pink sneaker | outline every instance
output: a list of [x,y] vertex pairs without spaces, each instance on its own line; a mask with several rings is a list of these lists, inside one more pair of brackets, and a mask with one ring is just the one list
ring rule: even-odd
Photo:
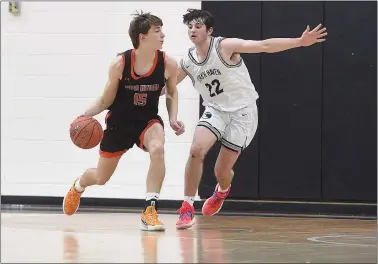
[[194,216],[194,206],[190,205],[188,202],[184,201],[183,202],[181,208],[176,211],[179,213],[180,213],[179,219],[177,223],[176,224],[176,228],[179,229],[185,229],[189,228],[194,225],[195,221]]
[[230,193],[231,185],[230,186],[227,192],[223,193],[218,191],[219,185],[220,184],[217,184],[213,195],[206,200],[203,205],[202,210],[202,214],[205,216],[210,216],[214,215],[220,211],[222,207],[223,203],[225,199],[229,194]]

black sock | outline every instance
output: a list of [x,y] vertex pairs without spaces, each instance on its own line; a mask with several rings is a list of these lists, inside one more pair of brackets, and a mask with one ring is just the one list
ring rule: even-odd
[[157,212],[158,206],[158,200],[156,199],[149,199],[151,200],[146,200],[145,205],[144,211],[145,211],[147,207],[152,206],[154,207]]

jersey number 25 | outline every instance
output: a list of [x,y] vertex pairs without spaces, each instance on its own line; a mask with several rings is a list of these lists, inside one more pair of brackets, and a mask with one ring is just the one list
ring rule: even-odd
[[[207,83],[204,85],[208,88],[210,95],[210,97],[213,97],[222,93],[223,93],[223,89],[220,89],[220,83],[218,79],[214,79],[211,83],[212,84]],[[215,93],[214,91],[215,89]]]
[[135,93],[134,96],[134,105],[142,106],[146,105],[147,98],[147,94],[145,93]]

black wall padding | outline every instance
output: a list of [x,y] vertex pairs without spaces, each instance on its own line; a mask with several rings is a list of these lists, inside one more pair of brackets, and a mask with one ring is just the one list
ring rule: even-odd
[[[320,23],[326,26],[329,34],[325,43],[269,54],[249,54],[243,56],[259,95],[259,126],[257,134],[251,146],[242,154],[235,167],[236,173],[230,198],[239,199],[261,199],[326,201],[377,202],[377,3],[360,1],[348,2],[297,2],[293,1],[235,2],[202,2],[202,8],[212,12],[216,18],[214,36],[236,37],[255,40],[273,38],[295,38],[301,36],[308,24],[312,29]],[[203,178],[199,191],[200,197],[209,197],[214,190],[215,180],[213,170],[220,146],[216,145],[206,157]]]
[[329,39],[324,47],[324,72],[322,150],[322,180],[323,196],[324,200],[377,201],[377,195],[377,2],[325,2],[325,19],[329,32]]
[[[260,197],[268,198],[319,199],[321,194],[321,106],[322,82],[322,45],[317,45],[305,48],[299,48],[272,54],[264,54],[262,58],[261,102],[260,115]],[[301,36],[307,25],[313,28],[323,21],[323,8],[321,2],[263,2],[262,12],[263,30],[263,38],[296,38]]]
[[[213,36],[231,37],[249,39],[261,39],[261,2],[247,1],[234,2],[232,1],[202,1],[202,9],[209,11],[215,16],[215,23]],[[232,190],[229,197],[237,199],[250,199],[258,197],[258,130],[252,143],[240,156],[235,166],[235,176],[232,187]],[[209,152],[205,161],[203,176],[199,191],[200,197],[208,197],[212,195],[216,182],[214,174],[214,168],[221,144],[216,144]],[[260,82],[260,54],[247,54],[242,56],[249,70],[252,80],[256,87],[259,92]],[[202,105],[200,111],[201,116],[203,112]]]

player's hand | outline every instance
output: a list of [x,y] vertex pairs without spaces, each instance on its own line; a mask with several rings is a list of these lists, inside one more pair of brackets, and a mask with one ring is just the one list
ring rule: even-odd
[[78,115],[80,116],[75,117],[73,121],[72,121],[70,125],[71,127],[73,123],[77,120],[82,117],[86,117],[88,115],[82,114]]
[[184,133],[185,132],[185,128],[184,123],[180,121],[174,120],[175,121],[170,121],[170,125],[173,130],[174,130],[176,135],[178,136]]
[[306,47],[312,45],[316,43],[323,42],[326,40],[322,37],[324,37],[327,35],[326,28],[321,28],[322,25],[320,23],[317,27],[310,31],[310,27],[308,25],[305,31],[303,33],[300,39],[301,45],[302,46]]
[[75,120],[83,117],[88,117],[89,118],[94,117],[88,114],[84,113],[85,114],[79,114],[81,115],[77,116]]

